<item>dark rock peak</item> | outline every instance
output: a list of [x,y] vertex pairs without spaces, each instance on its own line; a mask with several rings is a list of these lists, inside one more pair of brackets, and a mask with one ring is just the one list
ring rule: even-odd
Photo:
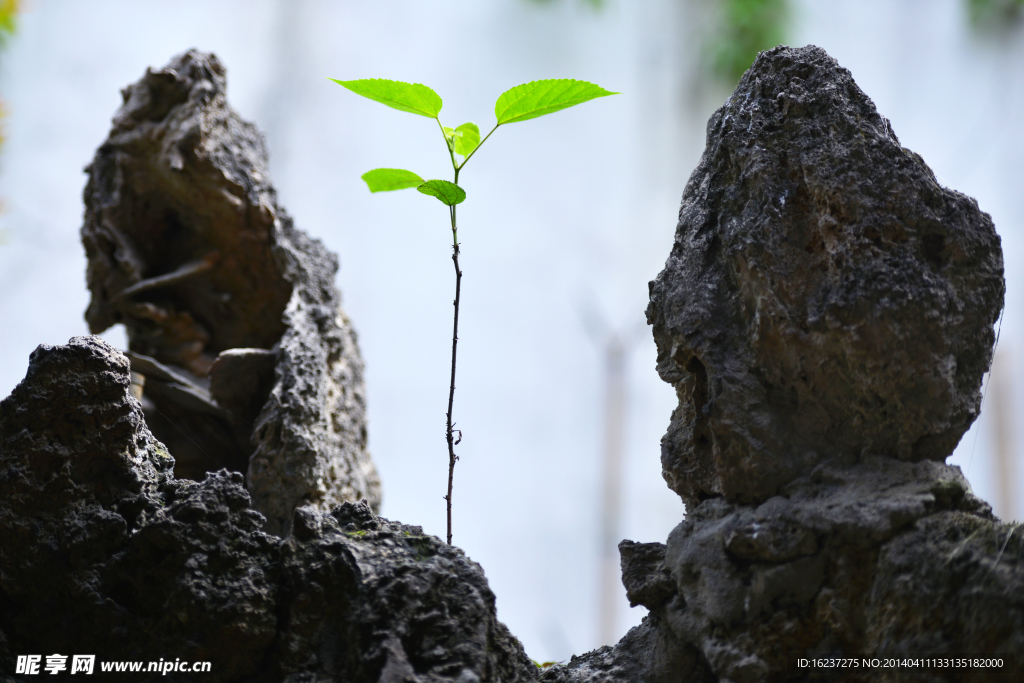
[[262,134],[227,105],[226,71],[214,55],[192,50],[177,56],[161,70],[148,69],[141,79],[123,90],[124,104],[114,116],[111,132],[89,166],[82,237],[89,263],[87,278],[92,297],[86,316],[93,333],[122,322],[127,328],[131,360],[149,425],[176,457],[176,476],[198,479],[222,466],[243,474],[258,509],[268,516],[268,530],[284,534],[295,507],[311,503],[326,512],[341,502],[366,499],[378,510],[381,484],[366,449],[365,400],[362,362],[351,325],[340,308],[340,295],[334,285],[338,258],[296,228],[278,203],[267,170],[267,156]]
[[712,495],[743,502],[761,502],[829,457],[877,454],[908,460],[945,460],[979,412],[981,380],[991,361],[995,323],[1002,308],[1004,288],[1000,242],[990,219],[972,199],[940,186],[921,158],[900,146],[889,125],[845,70],[819,48],[778,48],[762,53],[709,123],[706,149],[684,192],[674,246],[664,271],[652,283],[648,319],[654,326],[660,376],[674,385],[681,401],[663,441],[662,466],[669,485],[692,507]]

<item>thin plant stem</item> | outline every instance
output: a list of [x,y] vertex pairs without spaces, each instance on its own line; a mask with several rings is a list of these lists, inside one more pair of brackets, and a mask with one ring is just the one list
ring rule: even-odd
[[[456,276],[456,286],[454,304],[454,315],[452,349],[451,376],[447,415],[446,436],[449,458],[448,486],[445,498],[447,506],[447,542],[450,546],[452,542],[452,502],[453,478],[455,463],[458,459],[454,451],[454,447],[462,438],[460,430],[458,442],[454,440],[454,433],[452,417],[455,386],[458,332],[458,324],[461,282],[462,273],[458,263],[459,249],[456,221],[456,208],[453,204],[450,209],[453,238],[453,253],[452,257]],[[456,169],[456,181],[459,173]]]
[[486,135],[472,152],[467,156],[465,158],[462,163],[456,167],[456,174],[463,167],[464,167],[469,160],[483,145],[491,135],[502,124],[496,124],[494,128]]
[[[448,405],[446,420],[446,440],[448,448],[449,461],[447,493],[444,497],[446,501],[447,527],[447,544],[452,545],[452,504],[454,469],[458,457],[454,451],[454,446],[462,440],[461,430],[455,430],[452,418],[453,412],[457,358],[458,324],[462,272],[459,266],[458,257],[460,252],[457,234],[457,213],[455,204],[449,206],[453,239],[453,253],[452,257],[456,276],[456,286],[454,306],[451,371]],[[455,162],[454,144],[449,140],[439,119],[435,118],[445,139],[454,171],[454,184],[458,185],[459,172],[462,167]],[[460,432],[458,439],[453,436],[456,431]]]
[[[452,545],[452,504],[454,469],[458,457],[453,449],[462,439],[462,430],[455,430],[452,418],[454,399],[457,358],[458,324],[462,274],[458,259],[460,250],[457,233],[457,212],[455,204],[449,206],[453,239],[453,251],[452,258],[456,276],[456,285],[454,307],[451,371],[448,407],[446,418],[446,439],[448,448],[449,464],[447,493],[444,497],[446,501],[447,525],[447,544]],[[496,124],[471,153],[463,159],[462,163],[458,164],[455,159],[454,144],[444,132],[444,128],[439,119],[435,117],[444,138],[454,170],[454,184],[458,186],[459,174],[461,169],[497,128],[501,124]],[[455,431],[460,435],[455,439]]]

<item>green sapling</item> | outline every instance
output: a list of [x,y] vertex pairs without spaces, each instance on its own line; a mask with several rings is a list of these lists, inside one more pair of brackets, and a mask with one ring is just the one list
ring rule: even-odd
[[456,278],[450,384],[447,414],[446,435],[449,463],[447,493],[444,497],[447,505],[447,543],[451,545],[452,535],[451,509],[454,466],[457,459],[454,448],[462,439],[461,431],[453,429],[452,413],[455,387],[459,306],[462,273],[459,266],[460,247],[457,232],[456,206],[466,199],[466,193],[458,184],[461,170],[483,144],[500,126],[549,114],[596,98],[615,94],[589,82],[569,79],[552,79],[535,81],[514,87],[501,95],[495,105],[496,124],[482,140],[477,124],[467,122],[453,129],[443,125],[438,116],[442,106],[442,99],[436,92],[424,85],[381,79],[366,79],[346,81],[329,79],[357,94],[396,109],[434,119],[442,132],[454,172],[453,182],[439,179],[427,180],[408,170],[380,167],[362,175],[371,192],[390,191],[415,187],[422,193],[436,198],[448,207],[453,238],[453,260]]

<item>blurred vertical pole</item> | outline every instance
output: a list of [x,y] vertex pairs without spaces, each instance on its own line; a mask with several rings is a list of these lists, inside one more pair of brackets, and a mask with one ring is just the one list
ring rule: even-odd
[[289,156],[289,130],[296,111],[302,110],[304,92],[313,76],[306,72],[306,54],[309,49],[309,23],[310,3],[306,0],[277,0],[274,6],[274,15],[269,51],[272,55],[272,67],[267,79],[259,120],[270,152],[269,163],[273,174],[280,184],[280,175],[275,171],[288,168]]
[[1008,352],[1005,346],[996,351],[989,380],[989,398],[995,435],[995,469],[996,487],[995,513],[1004,521],[1014,520],[1017,511],[1014,493],[1016,480],[1014,463],[1015,453],[1012,424],[1012,392],[1013,388],[1011,380],[1013,368]]
[[609,333],[605,347],[605,375],[606,379],[603,490],[601,524],[601,556],[599,609],[599,642],[603,645],[614,644],[616,636],[617,607],[621,591],[619,561],[617,549],[621,502],[621,473],[622,467],[626,400],[625,391],[625,352],[623,344],[617,334]]

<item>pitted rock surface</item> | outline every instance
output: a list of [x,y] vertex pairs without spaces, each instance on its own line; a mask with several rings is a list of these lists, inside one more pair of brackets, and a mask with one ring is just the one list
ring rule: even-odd
[[[207,471],[201,481],[176,479],[174,458],[147,428],[125,357],[95,337],[33,352],[27,377],[0,406],[0,678],[12,669],[16,653],[95,652],[104,660],[156,660],[166,655],[214,663],[209,681],[364,682],[751,683],[785,681],[1018,681],[1024,662],[1024,527],[996,520],[959,471],[943,462],[975,415],[1004,291],[999,237],[972,200],[938,185],[920,158],[905,149],[849,75],[818,47],[763,52],[709,126],[707,151],[685,191],[675,247],[653,290],[648,312],[659,348],[659,370],[681,397],[662,447],[665,477],[689,510],[665,543],[621,543],[623,581],[629,601],[650,613],[620,641],[539,672],[495,615],[494,600],[479,565],[419,529],[378,518],[366,503],[299,505],[292,486],[259,489],[254,465],[261,453],[280,466],[338,452],[319,428],[362,384],[330,385],[334,360],[358,375],[347,326],[331,327],[338,311],[331,256],[292,228],[255,172],[244,171],[246,216],[272,215],[266,238],[252,237],[253,263],[276,269],[289,288],[278,341],[222,349],[202,319],[204,297],[234,286],[205,246],[171,271],[132,272],[136,224],[184,206],[174,181],[147,198],[165,213],[131,213],[146,204],[133,182],[159,184],[185,169],[208,169],[215,180],[255,149],[243,134],[229,134],[215,150],[189,146],[196,135],[163,138],[180,107],[222,96],[222,72],[211,57],[190,53],[128,92],[123,137],[112,136],[94,161],[84,239],[90,251],[91,316],[129,316],[131,370],[146,376],[143,398],[211,417],[257,410],[259,449],[247,474],[257,507],[280,512],[268,535],[238,471]],[[1000,658],[1002,668],[822,668],[797,666],[800,657],[949,657],[966,654]],[[227,114],[198,119],[200,130],[250,130]],[[136,154],[168,164],[152,174],[127,162]],[[360,424],[355,410],[342,419],[339,434]],[[263,378],[272,366],[273,385],[262,409]],[[202,227],[201,215],[164,224]]]
[[[914,463],[878,456],[851,463],[826,462],[758,507],[712,498],[693,508],[664,545],[621,543],[623,582],[631,602],[644,605],[650,613],[616,645],[588,653],[543,673],[540,680],[555,683],[628,683],[823,681],[1016,681],[1024,658],[1024,526],[996,521],[987,505],[972,495],[958,468],[926,460]],[[912,655],[951,659],[960,653],[1004,660],[1001,669],[873,668],[837,670],[798,667],[798,658],[900,658]]]
[[[682,642],[698,645],[712,669],[720,678],[737,681],[786,680],[805,680],[794,674],[796,658],[808,653],[826,657],[868,653],[891,656],[914,653],[951,654],[955,652],[998,653],[1014,657],[1024,639],[1024,543],[1001,555],[992,540],[1011,541],[1015,525],[998,524],[987,505],[973,496],[959,469],[930,461],[911,463],[878,456],[847,464],[829,461],[759,506],[734,505],[715,497],[696,507],[669,537],[665,559],[679,592],[665,604],[665,619]],[[958,582],[967,577],[940,569],[961,540],[972,587],[963,590]],[[943,614],[944,619],[926,619],[921,609],[893,610],[892,595],[906,592],[903,605],[915,601]],[[916,568],[905,562],[897,570],[888,559],[912,538]],[[870,670],[848,680],[877,680],[883,673]],[[992,603],[1002,602],[1000,618],[988,621]],[[984,530],[985,539],[970,539],[964,529]],[[1003,572],[997,581],[984,581],[985,575],[996,570]],[[993,627],[987,634],[974,625],[980,621]],[[1011,680],[986,671],[987,680]],[[956,609],[930,604],[953,601]]]
[[226,468],[243,474],[256,507],[268,517],[267,531],[284,534],[296,506],[313,505],[326,512],[341,502],[365,500],[379,510],[381,484],[366,448],[365,393],[362,362],[354,331],[340,306],[340,295],[334,285],[338,258],[298,229],[278,203],[267,172],[267,156],[262,135],[226,104],[226,71],[214,55],[191,50],[123,90],[124,104],[114,116],[112,130],[89,166],[82,237],[89,263],[87,278],[92,297],[86,317],[94,334],[120,322],[126,326],[133,370],[144,377],[142,398],[148,424],[176,457],[176,476],[201,480],[206,472]]
[[970,198],[940,186],[922,158],[900,145],[891,127],[844,69],[818,47],[778,48],[762,54],[708,124],[706,149],[684,192],[674,245],[663,272],[652,283],[648,320],[654,327],[660,376],[675,387],[680,401],[663,442],[662,461],[666,480],[691,508],[712,495],[747,504],[763,501],[825,459],[843,455],[878,454],[905,460],[945,460],[979,412],[982,374],[988,369],[1005,287],[1000,242],[989,216]]
[[[344,503],[326,515],[310,505],[296,509],[287,539],[263,533],[264,517],[252,509],[241,474],[224,470],[208,473],[201,482],[174,478],[172,457],[147,429],[139,402],[130,395],[129,360],[97,337],[79,337],[60,347],[40,346],[32,355],[26,379],[0,405],[0,679],[11,681],[18,653],[90,653],[100,661],[211,661],[211,671],[200,676],[212,682],[344,681],[430,683],[535,680],[537,670],[495,615],[494,597],[480,567],[455,548],[415,528],[376,517],[366,503]],[[200,674],[141,675],[117,674],[118,680],[193,681]]]
[[[630,683],[824,681],[1015,681],[1024,663],[1024,527],[995,520],[988,505],[974,496],[960,470],[943,462],[979,411],[981,377],[988,368],[1004,291],[1000,245],[991,221],[971,199],[939,186],[921,158],[900,146],[888,123],[843,69],[820,48],[777,48],[761,54],[708,126],[707,150],[685,189],[674,247],[664,270],[652,284],[648,314],[659,350],[658,370],[676,389],[680,401],[662,445],[664,479],[687,503],[687,516],[663,544],[620,543],[626,597],[650,610],[643,623],[614,646],[596,650],[544,673],[541,680],[568,683]],[[1003,659],[1000,669],[799,667],[798,658],[949,657],[959,652]]]

